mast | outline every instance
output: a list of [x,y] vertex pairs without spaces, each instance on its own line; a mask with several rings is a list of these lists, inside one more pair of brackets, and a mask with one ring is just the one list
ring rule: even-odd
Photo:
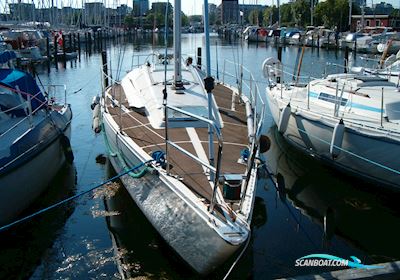
[[[208,96],[208,118],[213,121],[212,98],[212,91],[214,88],[214,80],[211,76],[211,64],[210,59],[211,61],[210,47],[209,24],[208,1],[209,0],[204,0],[204,27],[205,37],[206,59],[206,77],[204,81],[205,86]],[[209,157],[210,165],[214,166],[214,152],[213,133],[213,129],[210,124],[208,127],[209,143],[208,144],[209,150]],[[210,179],[213,180],[214,178],[212,173],[210,171]]]
[[[174,17],[173,29],[174,52],[174,85],[175,89],[183,89],[183,86],[181,74],[181,1],[179,0],[175,0],[174,3]],[[169,26],[165,26],[166,29]],[[168,5],[167,8],[168,10]]]
[[281,26],[281,19],[280,4],[280,0],[277,0],[278,12],[278,28],[282,27]]
[[349,30],[351,30],[351,24],[352,18],[351,20],[352,14],[352,0],[349,0],[349,21],[348,26],[349,24]]

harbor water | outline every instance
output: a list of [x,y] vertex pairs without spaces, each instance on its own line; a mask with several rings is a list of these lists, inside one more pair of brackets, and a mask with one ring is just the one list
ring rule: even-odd
[[[267,165],[279,182],[278,189],[266,174],[258,185],[252,224],[252,234],[249,246],[231,274],[231,279],[268,279],[318,273],[338,269],[334,267],[296,267],[296,260],[310,254],[330,254],[346,259],[356,256],[364,265],[400,260],[400,211],[398,205],[400,194],[338,172],[303,154],[288,145],[273,125],[272,117],[268,113],[263,125],[265,132],[271,140],[271,148],[265,155]],[[0,279],[125,279],[139,277],[143,279],[200,279],[160,237],[133,202],[121,184],[115,182],[95,190],[71,202],[19,224],[0,234]],[[35,69],[42,84],[67,84],[67,99],[73,111],[71,144],[75,157],[73,166],[65,165],[38,201],[23,213],[22,217],[97,185],[115,174],[107,159],[106,149],[102,134],[94,134],[92,130],[92,113],[90,107],[93,96],[101,94],[101,51],[94,46],[90,51],[83,47],[79,59],[56,64],[39,66]],[[233,63],[241,63],[252,72],[258,83],[259,90],[263,92],[267,84],[261,70],[262,62],[269,56],[277,57],[277,48],[264,43],[252,44],[238,40],[220,39],[216,35],[211,37],[212,74],[217,78],[234,83],[240,79],[241,70]],[[149,36],[134,36],[104,43],[103,47],[107,52],[112,79],[118,80],[139,63],[145,61],[145,55],[155,51],[164,52],[163,36],[155,37]],[[306,78],[321,77],[326,71],[341,72],[342,68],[338,66],[326,67],[326,63],[343,65],[344,53],[340,51],[306,48],[300,74]],[[204,34],[185,34],[182,39],[182,52],[196,58],[198,47],[204,48]],[[287,80],[294,69],[299,47],[283,47],[281,60],[285,66]],[[209,279],[223,279],[235,256],[211,275]],[[359,56],[350,55],[354,63],[361,63]]]

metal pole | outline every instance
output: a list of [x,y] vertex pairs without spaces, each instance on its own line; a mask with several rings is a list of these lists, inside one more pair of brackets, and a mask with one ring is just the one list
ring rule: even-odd
[[[212,91],[214,88],[214,80],[211,76],[211,61],[210,48],[209,25],[208,4],[208,0],[204,0],[204,27],[205,37],[206,59],[206,77],[204,81],[205,83],[205,88],[207,92],[208,98],[208,118],[213,121],[212,98]],[[214,167],[214,150],[213,133],[213,129],[210,124],[208,127],[209,153],[209,157],[210,165]],[[213,180],[215,174],[213,175],[210,169],[210,179]],[[215,189],[219,186],[214,186]],[[216,173],[218,173],[218,169],[217,171]],[[217,183],[218,177],[216,181]]]
[[335,103],[334,112],[334,116],[336,116],[337,107],[338,105],[337,106],[338,99],[338,95],[339,83],[338,81],[336,85],[335,98]]
[[[174,3],[174,21],[173,26],[174,34],[173,32],[174,38],[174,67],[174,85],[175,89],[182,89],[183,87],[182,79],[181,74],[181,40],[180,36],[181,36],[180,32],[181,24],[181,1],[179,0],[175,0]],[[166,30],[169,26],[165,26]]]
[[309,82],[307,86],[307,108],[309,111],[310,107],[310,82],[311,82],[309,77]]
[[381,127],[383,127],[383,112],[384,96],[384,88],[382,87],[381,102]]

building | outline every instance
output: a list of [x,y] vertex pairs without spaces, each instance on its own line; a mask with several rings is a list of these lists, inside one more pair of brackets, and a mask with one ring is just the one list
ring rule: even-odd
[[364,22],[364,27],[389,27],[390,25],[390,19],[389,15],[363,15],[365,16],[359,15],[352,15],[351,19],[351,30],[354,31],[359,30],[363,28],[363,20]]
[[239,23],[239,7],[238,0],[222,0],[221,7],[221,14],[222,24],[237,23]]
[[116,9],[116,13],[117,15],[125,17],[127,15],[133,10],[128,6],[124,4],[121,4],[123,5],[117,7]]
[[379,14],[381,15],[385,14],[390,15],[393,10],[393,6],[391,4],[383,2],[379,2],[381,3],[373,4],[372,7],[373,9],[375,14]]
[[17,3],[10,3],[9,6],[10,14],[10,18],[13,20],[30,21],[34,21],[35,19],[35,5],[32,3],[24,3],[21,2]]
[[249,17],[250,12],[254,10],[258,10],[261,14],[266,7],[266,6],[261,5],[257,4],[242,4],[238,6],[241,13],[240,14],[242,18],[241,19],[240,18],[241,22],[246,22]]
[[89,3],[85,3],[84,8],[85,25],[101,25],[102,22],[104,18],[105,8],[102,2],[91,2]]
[[[165,10],[166,8],[167,2],[156,2],[152,3],[152,9],[153,13],[165,14]],[[168,3],[168,13],[172,13],[173,9],[173,8],[171,4],[172,3]]]
[[147,0],[133,0],[133,6],[134,16],[136,17],[141,16],[146,15],[149,9],[149,1]]

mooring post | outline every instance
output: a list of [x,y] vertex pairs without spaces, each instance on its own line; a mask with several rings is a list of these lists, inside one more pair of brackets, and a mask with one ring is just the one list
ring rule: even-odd
[[57,35],[55,35],[54,38],[54,59],[56,66],[58,62],[58,48]]
[[65,39],[65,35],[62,35],[62,44],[63,56],[63,60],[66,61],[66,48]]
[[46,37],[46,48],[47,62],[50,62],[50,41],[49,37]]
[[69,43],[69,51],[71,52],[73,49],[72,34],[71,31],[68,35]]
[[202,51],[201,47],[198,47],[197,52],[197,66],[200,70],[202,67]]
[[348,63],[349,47],[347,46],[345,46],[345,51],[344,66],[344,73],[347,73]]
[[103,78],[104,88],[107,88],[109,84],[108,74],[107,59],[107,55],[106,51],[102,51],[101,55],[102,59],[103,69]]
[[81,46],[80,37],[80,33],[78,33],[77,36],[77,45],[79,58],[80,58],[81,52]]
[[93,31],[93,38],[94,52],[96,49],[96,35],[97,31]]

